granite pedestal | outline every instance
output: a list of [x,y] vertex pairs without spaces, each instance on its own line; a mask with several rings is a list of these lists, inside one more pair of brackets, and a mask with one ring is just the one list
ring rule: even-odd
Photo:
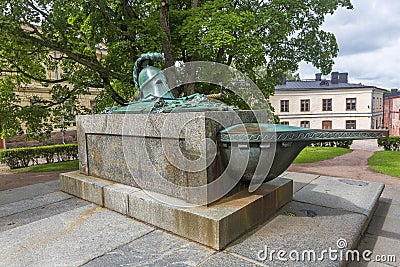
[[250,193],[245,189],[228,197],[223,198],[209,206],[196,206],[184,208],[190,204],[184,200],[145,190],[82,174],[77,171],[61,174],[61,190],[110,209],[181,236],[218,250],[223,248],[233,241],[253,228],[264,222],[278,210],[292,199],[293,185],[292,179],[278,178],[262,185],[257,191]]

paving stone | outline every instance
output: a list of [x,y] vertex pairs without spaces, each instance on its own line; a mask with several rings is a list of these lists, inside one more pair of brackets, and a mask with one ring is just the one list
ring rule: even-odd
[[0,205],[2,205],[27,199],[30,199],[42,195],[57,191],[60,183],[56,180],[57,181],[52,181],[44,183],[40,183],[12,189],[0,191]]
[[[368,266],[375,266],[372,264],[384,264],[384,266],[400,266],[400,238],[389,238],[380,236],[376,236],[368,234],[367,233],[360,243],[358,249],[361,252],[367,250],[372,251],[371,259],[376,262],[370,262]],[[387,259],[395,257],[396,261],[377,262],[377,256],[380,257],[380,261],[384,257]],[[366,262],[362,262],[360,263],[366,264]],[[379,266],[381,265],[376,265]]]
[[311,182],[319,177],[319,175],[311,174],[300,173],[294,172],[284,172],[280,177],[291,179],[292,179],[294,184],[293,193],[297,192],[298,191]]
[[340,178],[321,176],[299,191],[295,193],[293,199],[297,201],[319,205],[332,208],[336,208],[354,212],[361,213],[369,217],[371,216],[375,208],[380,195],[384,187],[384,185],[380,183],[376,183]]
[[[362,214],[354,213],[343,210],[328,208],[310,204],[292,201],[281,209],[276,216],[251,233],[247,234],[226,248],[226,250],[268,265],[271,264],[275,266],[339,266],[344,262],[336,261],[329,261],[327,254],[324,261],[289,261],[285,262],[276,260],[276,253],[273,262],[269,261],[269,256],[272,250],[283,250],[288,254],[291,250],[295,250],[301,254],[303,251],[314,250],[318,258],[322,251],[329,248],[338,249],[337,242],[339,238],[346,240],[347,244],[347,248],[355,248],[360,238],[360,232],[366,220],[366,216]],[[265,260],[262,258],[267,255]]]
[[47,194],[38,196],[31,199],[22,200],[17,202],[14,202],[0,206],[0,217],[4,217],[31,209],[57,202],[68,199],[74,197],[72,196],[62,192],[54,192]]
[[390,265],[382,263],[374,262],[352,262],[348,264],[347,267],[391,267]]
[[52,216],[58,214],[84,206],[90,204],[83,200],[76,198],[70,198],[65,200],[43,206],[40,206],[36,208],[27,210],[8,216],[0,218],[0,232],[15,228],[24,225]]
[[400,240],[400,218],[394,218],[378,216],[373,216],[373,217],[367,230],[368,233],[372,234],[386,237],[393,238]]
[[129,205],[128,200],[128,196],[133,193],[140,190],[140,189],[133,187],[121,184],[112,184],[114,185],[110,185],[103,188],[104,192],[104,205],[105,207],[123,214],[127,215],[128,213],[128,209]]
[[265,265],[258,263],[253,262],[255,261],[250,260],[246,260],[242,258],[234,256],[234,255],[222,252],[213,255],[204,262],[198,266],[201,267],[209,267],[230,266],[235,266],[248,267],[261,266],[265,266]]
[[0,233],[0,266],[78,266],[132,241],[154,230],[154,228],[98,206],[92,204],[82,207],[16,228]]
[[378,206],[374,214],[376,216],[380,216],[397,219],[398,218],[400,218],[400,205],[397,205],[382,201],[379,201]]
[[211,255],[215,251],[176,236],[174,236],[161,231],[154,231],[139,238],[115,250],[111,251],[100,257],[95,259],[84,265],[85,267],[94,266],[92,267],[105,266],[195,266],[197,265]]
[[396,186],[389,185],[385,185],[385,188],[381,196],[381,201],[388,202],[392,204],[399,205],[400,205],[400,187]]

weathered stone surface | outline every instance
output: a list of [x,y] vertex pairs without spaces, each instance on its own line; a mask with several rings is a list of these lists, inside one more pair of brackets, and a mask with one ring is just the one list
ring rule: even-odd
[[0,233],[0,266],[49,266],[79,266],[91,260],[132,241],[155,229],[109,210],[92,205],[85,206],[13,229]]
[[72,198],[72,196],[64,193],[62,192],[54,192],[48,194],[37,196],[30,199],[23,200],[7,204],[0,206],[0,217],[3,217],[28,210],[47,205],[48,204],[54,203],[71,198]]
[[71,187],[71,192],[84,199],[93,198],[91,194],[85,194],[76,189],[87,187],[86,183],[96,185],[96,195],[104,190],[104,204],[110,208],[114,208],[125,214],[127,206],[129,216],[214,248],[221,249],[248,230],[264,221],[282,206],[291,200],[293,183],[289,179],[279,178],[264,184],[254,193],[249,193],[247,189],[226,198],[208,207],[202,206],[195,206],[178,198],[174,198],[158,193],[141,190],[134,188],[128,189],[127,186],[111,185],[102,179],[86,176],[73,171],[62,175],[62,187],[67,193]]
[[[400,241],[398,236],[393,236],[393,238],[381,236],[375,236],[367,234],[360,243],[358,250],[361,251],[368,250],[372,251],[371,259],[376,262],[369,262],[369,264],[364,261],[359,262],[362,264],[370,266],[400,266],[400,261],[399,263],[400,255],[400,251],[399,249],[400,245]],[[386,258],[386,262],[381,263],[375,261],[382,260]],[[382,263],[384,265],[378,265]],[[379,258],[375,258],[378,256]],[[392,260],[397,259],[394,261]]]
[[[312,250],[319,256],[324,249],[337,249],[337,242],[339,238],[345,239],[348,244],[347,248],[352,248],[356,247],[360,237],[361,230],[366,220],[366,216],[361,214],[303,203],[292,201],[281,209],[272,219],[253,231],[252,233],[247,234],[227,247],[227,251],[232,252],[251,259],[268,265],[279,266],[340,266],[344,263],[340,261],[331,261],[327,258],[323,261],[291,261],[288,255],[291,250],[295,250],[301,254],[303,251]],[[285,250],[288,261],[281,261],[277,260],[277,254],[273,254],[273,262],[269,261],[269,256],[272,250]],[[263,259],[265,250],[267,250],[267,258]]]
[[161,231],[154,231],[146,235],[135,240],[130,243],[111,251],[100,257],[95,259],[84,265],[85,267],[94,266],[92,267],[105,266],[196,266],[201,262],[211,255],[214,251],[189,241],[166,233]]
[[383,236],[396,238],[400,240],[400,218],[396,218],[377,216],[373,216],[373,217],[368,228],[367,232],[371,234],[379,235]]
[[31,209],[27,210],[8,216],[0,218],[0,232],[15,228],[20,226],[29,224],[33,222],[41,220],[54,215],[58,214],[78,208],[89,204],[89,203],[80,199],[74,198],[70,198],[65,200]]
[[243,258],[236,257],[233,255],[227,253],[222,252],[212,255],[212,256],[200,265],[198,266],[201,267],[231,266],[251,267],[258,266],[264,266],[266,265],[261,265],[249,259],[247,260]]
[[365,182],[363,181],[321,176],[313,181],[296,193],[294,195],[293,199],[297,201],[319,205],[332,208],[336,208],[364,214],[370,218],[376,207],[377,202],[382,192],[384,185],[380,183]]
[[387,202],[391,204],[400,205],[400,197],[399,190],[397,186],[387,185],[385,185],[385,188],[381,196],[380,201]]
[[121,184],[115,184],[107,186],[103,187],[104,193],[104,205],[105,207],[118,212],[122,214],[127,215],[128,213],[128,206],[129,208],[128,198],[129,194],[130,194],[139,190],[141,190],[140,189],[125,185]]
[[65,173],[60,175],[61,190],[68,193],[97,204],[102,206],[104,205],[103,200],[103,187],[114,184],[114,182],[85,175],[82,174],[78,171],[73,171],[75,172]]
[[[398,219],[400,218],[400,205],[392,204],[385,202],[380,199],[378,203],[378,206],[374,214],[376,216],[380,216],[389,218]],[[400,232],[400,227],[399,230]]]
[[[82,116],[77,117],[80,169],[82,173],[111,180],[117,182],[183,199],[191,203],[202,204],[209,202],[210,193],[205,187],[194,194],[186,187],[197,187],[205,185],[218,178],[223,171],[222,167],[214,157],[216,147],[215,143],[218,131],[231,125],[243,122],[256,122],[255,113],[262,122],[268,121],[266,111],[222,111],[220,112],[195,112],[160,114],[118,114]],[[224,192],[224,188],[214,187],[214,191]]]
[[44,183],[35,184],[27,186],[12,189],[6,190],[0,192],[0,205],[19,201],[32,198],[38,196],[56,191],[60,184],[60,181],[56,180],[57,181],[52,181]]
[[291,179],[292,179],[294,184],[293,193],[297,192],[298,191],[319,177],[319,175],[302,173],[290,172],[284,172],[280,177]]
[[135,218],[187,238],[216,249],[221,249],[256,225],[260,224],[286,203],[291,200],[292,192],[292,181],[283,178],[279,178],[261,186],[257,191],[251,194],[245,189],[208,207],[201,206],[186,208],[181,207],[189,205],[181,200],[156,193],[139,191],[129,195],[129,215]]

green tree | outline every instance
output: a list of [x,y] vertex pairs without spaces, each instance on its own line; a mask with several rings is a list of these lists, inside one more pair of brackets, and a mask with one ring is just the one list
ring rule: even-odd
[[[172,66],[176,60],[183,62],[201,60],[220,62],[236,68],[245,73],[269,96],[280,81],[283,73],[296,71],[301,60],[310,62],[324,73],[329,73],[339,48],[333,34],[319,29],[326,15],[331,14],[340,7],[353,8],[349,0],[269,0],[265,1],[247,0],[157,0],[78,0],[74,1],[60,0],[0,0],[0,30],[2,34],[0,41],[0,69],[10,74],[0,82],[0,122],[4,136],[14,135],[21,132],[20,124],[25,123],[28,135],[35,138],[48,134],[60,114],[73,108],[77,111],[86,112],[82,107],[76,107],[76,98],[82,94],[87,94],[90,87],[105,88],[97,99],[97,110],[116,104],[124,105],[131,99],[135,91],[131,73],[136,59],[144,52],[155,51],[163,52],[166,58],[165,67]],[[51,102],[33,98],[34,104],[28,107],[20,107],[20,99],[13,94],[13,89],[35,82],[49,87],[53,96]],[[190,94],[196,90],[206,94],[215,91],[215,87],[204,85],[198,87],[186,86],[178,94]],[[60,75],[54,79],[46,77],[46,71],[60,69]],[[238,99],[226,91],[228,102],[240,104]]]

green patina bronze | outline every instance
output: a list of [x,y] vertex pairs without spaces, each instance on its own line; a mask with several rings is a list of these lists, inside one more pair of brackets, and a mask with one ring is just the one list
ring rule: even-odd
[[160,69],[153,66],[156,61],[161,61],[165,58],[159,53],[145,53],[136,61],[133,73],[133,77],[136,88],[138,88],[139,96],[139,100],[131,102],[126,106],[120,107],[116,107],[107,110],[103,113],[122,114],[132,114],[161,113],[184,112],[215,111],[237,110],[237,108],[227,105],[220,101],[214,99],[210,99],[204,95],[200,94],[194,94],[186,97],[176,98],[173,95],[168,85],[167,80],[164,74]]

